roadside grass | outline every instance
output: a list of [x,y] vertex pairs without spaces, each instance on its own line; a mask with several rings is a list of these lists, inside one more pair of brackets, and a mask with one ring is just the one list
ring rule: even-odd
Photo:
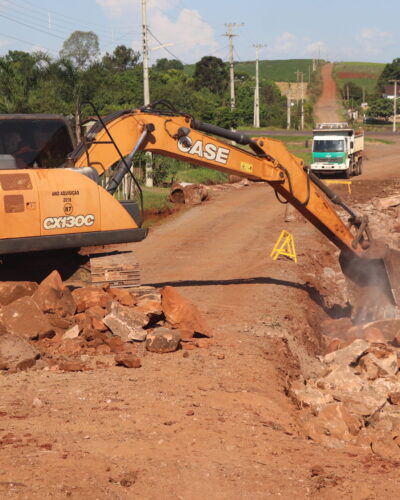
[[188,165],[178,170],[175,176],[175,182],[183,182],[209,184],[214,184],[223,183],[228,180],[228,175],[224,173],[214,170],[203,167],[200,167]]
[[380,143],[388,145],[394,144],[397,142],[390,140],[384,139],[372,137],[365,137],[365,142],[376,143]]
[[169,188],[155,187],[151,188],[142,186],[143,198],[144,206],[144,210],[162,210],[172,206],[168,199],[169,192]]

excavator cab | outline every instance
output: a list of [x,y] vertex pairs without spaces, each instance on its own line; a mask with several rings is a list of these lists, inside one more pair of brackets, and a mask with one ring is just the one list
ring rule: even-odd
[[[15,168],[19,169],[38,168],[57,168],[63,166],[68,155],[74,148],[75,142],[68,121],[60,115],[42,114],[4,114],[0,116],[0,155],[11,155],[15,160]],[[5,159],[10,167],[9,160]]]

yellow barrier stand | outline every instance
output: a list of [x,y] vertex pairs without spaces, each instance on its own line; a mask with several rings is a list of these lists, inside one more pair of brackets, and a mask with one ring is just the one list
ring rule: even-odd
[[348,191],[350,195],[352,193],[351,188],[352,181],[340,180],[334,180],[330,179],[332,180],[325,180],[325,183],[328,184],[343,184],[347,185]]
[[281,255],[288,257],[293,260],[297,264],[297,257],[295,249],[294,239],[292,234],[285,230],[282,231],[270,255],[274,260],[278,260],[276,259]]

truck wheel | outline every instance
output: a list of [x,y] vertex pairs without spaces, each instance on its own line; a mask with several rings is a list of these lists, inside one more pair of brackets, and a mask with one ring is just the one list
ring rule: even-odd
[[362,173],[362,158],[359,158],[357,165],[357,175],[361,175]]
[[346,171],[345,169],[344,176],[346,179],[350,179],[351,177],[351,173],[352,167],[349,167]]

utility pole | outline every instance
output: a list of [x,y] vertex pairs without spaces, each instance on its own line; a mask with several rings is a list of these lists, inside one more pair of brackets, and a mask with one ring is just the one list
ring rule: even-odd
[[260,113],[259,90],[259,52],[260,48],[265,47],[266,47],[266,45],[260,44],[255,44],[252,46],[256,48],[256,84],[254,98],[254,122],[253,120],[254,127],[259,128],[260,126]]
[[[147,0],[141,0],[142,12],[142,36],[143,58],[143,71],[144,93],[144,105],[147,106],[150,102],[149,77],[149,56],[148,39],[147,16]],[[145,167],[145,183],[146,187],[153,187],[152,168],[152,157],[151,153],[146,154]]]
[[235,100],[234,79],[234,72],[233,49],[233,37],[238,36],[232,32],[234,27],[239,27],[244,25],[244,23],[239,24],[233,23],[226,23],[225,25],[228,29],[226,33],[222,36],[227,36],[229,39],[229,52],[230,74],[230,103],[231,109],[235,109]]
[[396,126],[397,108],[397,94],[398,96],[397,90],[398,82],[399,84],[400,80],[389,80],[390,83],[394,83],[394,93],[393,112],[393,131],[395,134],[396,130]]
[[304,73],[302,72],[300,73],[301,77],[301,127],[300,127],[302,131],[304,128],[304,85]]
[[288,86],[287,103],[287,129],[289,130],[291,127],[291,85],[289,82]]

